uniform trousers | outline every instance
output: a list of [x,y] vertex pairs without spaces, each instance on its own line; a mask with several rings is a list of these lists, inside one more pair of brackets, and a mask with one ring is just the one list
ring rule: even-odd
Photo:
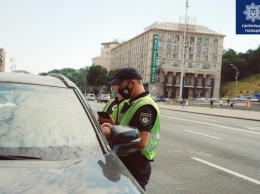
[[121,160],[131,173],[143,189],[145,190],[145,185],[147,185],[151,174],[151,165],[150,160],[149,160],[143,155],[142,155],[141,151],[137,151],[133,153],[129,153],[126,157],[119,157]]

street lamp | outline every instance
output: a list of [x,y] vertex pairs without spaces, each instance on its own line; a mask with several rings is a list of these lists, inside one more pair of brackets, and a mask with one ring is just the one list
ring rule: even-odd
[[236,70],[236,75],[235,80],[236,78],[235,92],[235,97],[236,99],[236,94],[238,81],[237,81],[239,74],[237,67],[235,65],[231,64],[232,68]]
[[187,8],[189,7],[189,3],[188,0],[186,2],[186,9],[185,20],[184,33],[183,37],[184,36],[183,40],[182,53],[181,68],[181,78],[180,82],[179,101],[181,101],[183,96],[183,82],[184,68],[183,70],[184,66],[184,59],[186,44],[186,36],[187,20]]

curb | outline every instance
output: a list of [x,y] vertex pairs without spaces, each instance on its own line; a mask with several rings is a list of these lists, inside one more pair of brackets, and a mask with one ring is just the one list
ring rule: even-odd
[[189,113],[193,113],[197,114],[208,115],[222,117],[231,118],[240,119],[247,120],[256,121],[260,122],[258,121],[260,120],[247,118],[239,117],[227,116],[223,115],[211,114],[205,113],[195,112],[180,110],[171,109],[169,108],[159,107],[160,109],[164,109],[173,111],[177,111]]

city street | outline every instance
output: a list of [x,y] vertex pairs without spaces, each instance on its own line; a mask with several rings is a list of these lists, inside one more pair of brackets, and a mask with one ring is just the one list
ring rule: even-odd
[[161,110],[161,135],[159,151],[153,165],[152,177],[148,186],[147,192],[153,194],[162,193],[166,194],[177,193],[187,193],[191,194],[196,193],[204,194],[213,193],[229,194],[248,193],[259,193],[260,185],[260,152],[260,127],[258,122],[254,121],[242,120],[212,116],[177,111]]
[[[201,194],[215,193],[228,194],[251,193],[249,194],[259,193],[260,185],[260,127],[258,121],[240,119],[199,114],[181,111],[177,111],[160,108],[161,112],[161,136],[158,154],[152,164],[152,173],[150,181],[147,187],[147,193],[152,194],[159,194],[185,193],[190,194],[197,193]],[[102,109],[104,103],[89,102],[94,112]]]

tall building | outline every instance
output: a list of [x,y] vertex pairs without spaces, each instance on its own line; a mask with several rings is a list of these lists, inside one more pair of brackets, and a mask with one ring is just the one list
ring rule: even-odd
[[112,49],[119,45],[119,43],[117,42],[110,42],[106,43],[101,43],[102,46],[101,51],[101,55],[92,59],[92,65],[95,64],[95,65],[99,65],[104,67],[109,71],[111,68],[111,49]]
[[3,48],[0,48],[0,72],[4,72],[5,68],[5,52]]
[[[225,35],[218,33],[204,26],[192,24],[192,21],[186,25],[186,42],[184,45],[184,24],[180,23],[174,23],[166,22],[162,23],[156,22],[146,28],[144,32],[128,41],[122,43],[111,50],[111,69],[127,66],[132,66],[137,68],[142,74],[145,88],[150,91],[153,97],[157,97],[162,96],[172,98],[180,98],[180,86],[182,63],[183,65],[183,81],[182,98],[196,98],[203,97],[208,98],[212,97],[217,98],[219,97],[222,60],[223,46],[223,42]],[[183,54],[183,46],[184,48],[184,57]]]

